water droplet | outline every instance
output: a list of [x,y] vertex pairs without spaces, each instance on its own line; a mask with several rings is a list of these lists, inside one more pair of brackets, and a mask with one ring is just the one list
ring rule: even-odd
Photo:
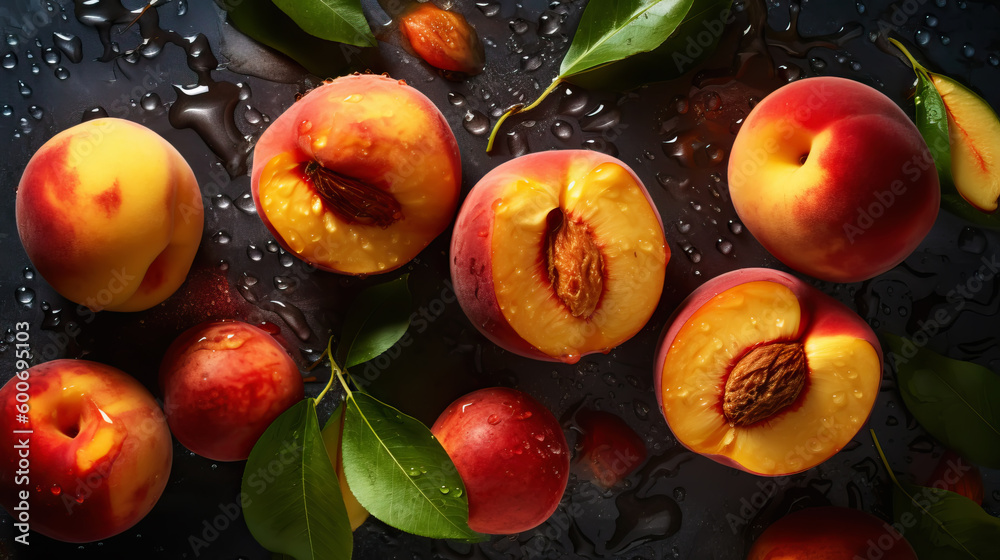
[[17,63],[17,57],[12,51],[3,56],[2,63],[3,68],[8,69],[12,69],[16,67]]
[[422,473],[421,473],[419,469],[411,467],[407,472],[408,476],[412,478],[416,478],[420,477]]
[[223,210],[228,209],[232,204],[232,200],[227,196],[223,194],[217,194],[212,198],[213,206],[218,209]]
[[147,93],[141,98],[140,105],[144,110],[149,111],[153,111],[161,106],[161,100],[159,96],[155,93]]
[[29,280],[33,279],[35,275],[34,270],[29,267],[25,267],[22,271],[22,275],[24,279]]
[[250,244],[247,249],[247,254],[249,258],[253,261],[260,261],[264,255],[263,251],[253,244]]
[[23,286],[16,289],[15,292],[16,298],[18,302],[24,305],[28,305],[32,304],[35,298],[35,291],[29,288]]
[[501,418],[496,414],[491,414],[487,419],[487,423],[491,425],[497,425],[501,422]]
[[988,243],[986,238],[982,231],[973,227],[964,227],[960,234],[958,241],[958,245],[961,250],[973,254],[982,254],[984,253]]
[[930,41],[931,36],[929,32],[923,29],[918,29],[914,35],[914,39],[917,44],[921,46],[926,46]]
[[230,243],[231,239],[230,235],[225,230],[221,230],[216,233],[211,238],[213,242],[224,245]]
[[886,420],[886,425],[889,426],[894,426],[898,425],[898,419],[894,416],[888,416]]
[[64,67],[59,67],[55,68],[54,74],[56,78],[62,81],[67,79],[71,76],[69,70]]
[[676,501],[680,502],[683,501],[686,496],[686,489],[682,487],[678,487],[673,490],[673,495]]
[[51,493],[56,496],[60,496],[62,492],[62,488],[57,484],[53,484],[50,489]]
[[293,278],[285,276],[275,276],[273,280],[274,284],[277,289],[282,291],[287,290],[292,287],[296,284],[296,280]]
[[36,120],[40,120],[44,117],[44,112],[41,108],[36,105],[32,105],[28,108],[28,112],[31,117]]
[[535,439],[540,442],[544,442],[546,438],[545,434],[543,433],[537,433],[533,435]]
[[696,264],[701,262],[702,256],[700,252],[693,246],[689,246],[684,249],[685,254],[691,262]]
[[519,34],[523,34],[527,32],[529,28],[528,22],[521,18],[517,18],[509,22],[509,27],[514,33]]
[[567,121],[560,119],[556,119],[552,125],[551,130],[552,134],[557,138],[561,140],[568,140],[572,137],[573,133],[572,125]]
[[493,17],[497,15],[501,10],[501,6],[499,3],[491,2],[477,2],[476,4],[480,11],[487,17]]
[[264,116],[260,111],[255,108],[251,106],[247,105],[246,111],[244,117],[247,123],[254,125],[260,124],[264,120]]
[[452,490],[452,495],[457,498],[460,498],[464,493],[464,491],[460,488],[457,487]]
[[743,232],[743,225],[739,222],[732,219],[729,223],[729,229],[733,234],[738,235]]
[[1000,66],[1000,57],[999,57],[995,54],[991,54],[988,58],[988,62],[993,66],[995,67]]
[[717,250],[724,255],[731,255],[733,251],[733,244],[729,241],[721,238],[717,241],[716,246]]
[[6,38],[6,42],[9,46],[14,47],[18,46],[19,42],[18,38],[16,35],[12,34],[7,34]]
[[12,116],[14,111],[12,106],[7,104],[5,104],[2,108],[2,115],[6,117],[8,117]]
[[55,32],[52,36],[55,46],[73,63],[78,63],[82,61],[82,40],[75,35]]
[[86,497],[82,494],[75,497],[75,502],[79,504],[85,503],[84,502]]
[[943,35],[942,34],[939,38],[941,44],[946,46],[950,44],[951,40],[950,37]]
[[516,417],[520,420],[525,420],[530,419],[533,415],[534,414],[530,411],[524,411]]
[[58,64],[61,60],[61,55],[59,51],[51,47],[47,47],[43,51],[42,57],[46,64],[53,65]]
[[507,133],[507,138],[508,150],[510,151],[511,155],[515,157],[529,153],[529,147],[526,134],[520,130],[515,130]]
[[964,43],[962,51],[963,55],[967,58],[973,58],[975,54],[975,50],[974,46],[968,43]]
[[32,89],[26,84],[22,81],[19,80],[18,83],[19,88],[19,92],[22,96],[26,98],[32,96]]
[[442,485],[439,489],[439,490],[442,494],[447,495],[452,491],[449,487],[445,486]]
[[256,208],[252,197],[250,193],[245,193],[238,198],[234,202],[237,208],[248,214],[256,214]]
[[466,130],[472,134],[478,136],[486,134],[489,130],[489,119],[482,113],[476,110],[467,111],[463,119],[463,125]]
[[550,10],[548,10],[539,17],[538,32],[539,35],[553,35],[559,32],[561,24],[561,17],[556,13]]

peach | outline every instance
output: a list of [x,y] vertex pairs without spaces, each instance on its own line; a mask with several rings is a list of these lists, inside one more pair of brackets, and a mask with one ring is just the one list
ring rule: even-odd
[[579,445],[579,451],[574,468],[596,484],[606,489],[613,487],[637,469],[647,458],[647,450],[644,440],[620,417],[608,412],[595,410],[582,410],[575,415],[582,434],[582,441]]
[[247,323],[232,321],[220,321],[200,324],[187,330],[171,343],[160,366],[160,382],[164,397],[164,409],[172,434],[189,450],[215,461],[236,461],[246,459],[255,443],[274,419],[291,406],[304,398],[304,386],[300,372],[283,347],[265,331]]
[[404,83],[385,76],[353,75],[332,80],[306,94],[276,119],[262,135],[255,148],[250,186],[259,216],[284,249],[319,268],[340,273],[358,275],[389,272],[407,263],[448,227],[457,206],[462,174],[457,142],[443,115],[427,97]]
[[532,358],[573,363],[587,353],[605,352],[629,339],[645,325],[659,302],[669,251],[658,212],[639,178],[623,162],[607,155],[583,150],[557,150],[520,156],[493,169],[474,186],[461,207],[453,233],[451,249],[451,275],[459,303],[475,327],[495,343],[509,351]]
[[399,25],[401,33],[419,57],[435,68],[472,75],[482,72],[485,62],[485,49],[476,31],[461,14],[439,8],[431,2],[414,2],[399,17]]
[[204,218],[200,191],[190,166],[168,142],[144,126],[121,119],[103,118],[81,123],[54,136],[33,155],[23,173],[16,194],[16,219],[21,241],[32,264],[55,290],[70,300],[94,310],[137,311],[153,307],[174,293],[185,280],[201,240]]
[[941,196],[937,173],[927,146],[915,125],[891,99],[871,87],[844,78],[818,77],[791,82],[768,95],[751,110],[735,139],[728,167],[729,188],[734,208],[747,228],[766,249],[789,267],[825,281],[851,282],[869,279],[898,265],[917,247],[935,223]]
[[[48,362],[20,371],[0,389],[0,408],[6,412],[0,419],[0,503],[19,524],[45,535],[66,542],[87,542],[105,539],[131,528],[153,508],[167,484],[172,462],[172,442],[163,414],[152,395],[134,378],[116,368],[91,361],[62,359]],[[26,422],[18,422],[15,411],[28,417]]]
[[672,432],[683,445],[718,462],[763,476],[791,474],[817,466],[845,446],[865,423],[877,398],[882,372],[882,350],[871,328],[849,308],[791,275],[776,270],[753,268],[729,272],[706,282],[681,303],[663,334],[654,373],[655,389],[662,412]]
[[543,523],[556,510],[566,488],[569,476],[569,451],[565,436],[557,419],[546,407],[524,392],[506,388],[488,388],[472,392],[456,400],[443,411],[431,429],[452,460],[466,487],[469,509],[469,527],[474,531],[490,534],[511,534],[529,530]]
[[342,441],[344,416],[343,409],[339,413],[335,413],[329,424],[322,429],[322,436],[327,454],[337,474],[340,491],[343,499],[352,531],[357,530],[368,518],[370,514],[360,503],[348,485],[344,470]]
[[805,508],[782,517],[768,527],[753,544],[745,560],[840,560],[860,558],[877,558],[881,560],[917,560],[917,556],[912,547],[893,526],[869,513],[850,508],[827,506]]

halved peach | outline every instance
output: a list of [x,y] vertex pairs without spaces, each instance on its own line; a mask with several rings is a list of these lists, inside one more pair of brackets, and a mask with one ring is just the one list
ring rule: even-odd
[[630,338],[644,326],[658,304],[669,254],[659,215],[640,179],[620,160],[595,152],[580,150],[557,150],[526,155],[507,162],[492,170],[471,190],[458,215],[451,246],[451,273],[459,302],[474,325],[493,342],[510,351],[528,357],[572,363],[587,353],[606,352]]
[[457,206],[461,180],[461,164],[456,140],[442,113],[424,94],[400,81],[384,76],[358,74],[337,78],[305,94],[271,124],[256,144],[250,186],[258,214],[279,243],[288,251],[323,270],[358,275],[388,272],[406,264],[448,227]]
[[878,393],[882,370],[882,350],[871,328],[849,308],[791,275],[774,270],[757,268],[732,271],[715,278],[695,290],[679,307],[662,338],[654,376],[657,396],[669,427],[683,445],[718,462],[760,475],[781,475],[799,472],[820,464],[845,446],[866,422]]

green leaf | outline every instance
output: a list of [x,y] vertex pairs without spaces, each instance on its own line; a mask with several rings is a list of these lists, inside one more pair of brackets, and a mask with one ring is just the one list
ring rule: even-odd
[[591,0],[586,6],[570,47],[563,60],[560,69],[560,79],[609,63],[623,59],[634,54],[653,50],[666,40],[680,24],[691,9],[694,0]]
[[408,328],[412,311],[412,299],[407,285],[408,275],[405,274],[397,279],[370,287],[361,292],[357,299],[348,311],[344,321],[343,332],[337,351],[338,359],[346,370],[372,359],[392,347],[403,335]]
[[972,500],[951,491],[902,483],[894,487],[893,504],[894,516],[898,527],[903,527],[905,536],[922,560],[986,560],[996,557],[996,548],[1000,540],[1000,520],[990,515]]
[[247,461],[242,481],[242,492],[246,498],[243,513],[250,532],[259,543],[270,551],[289,555],[299,560],[350,558],[353,548],[353,537],[336,474],[323,442],[313,400],[306,399],[290,407],[270,425],[255,445]]
[[961,218],[978,225],[1000,230],[1000,211],[989,215],[977,209],[961,196],[954,184],[951,167],[951,150],[947,109],[945,104],[931,77],[933,74],[918,62],[903,45],[891,37],[889,41],[899,49],[908,59],[918,79],[915,96],[916,124],[930,151],[935,163],[941,187],[941,207]]
[[348,484],[362,506],[383,522],[404,531],[421,536],[479,542],[483,537],[468,528],[468,505],[464,485],[447,453],[423,424],[364,393],[352,392],[348,398],[343,439],[343,463]]
[[227,3],[227,11],[230,22],[240,31],[249,37],[288,56],[315,75],[325,78],[341,75],[349,65],[349,47],[339,43],[323,40],[306,33],[287,15],[279,9],[269,0],[242,0],[238,2]]
[[915,345],[910,341],[885,333],[885,338],[893,354],[897,372],[897,383],[907,408],[927,432],[974,463],[991,468],[1000,468],[1000,376],[977,364],[950,359]]
[[361,47],[372,47],[378,44],[365,17],[359,0],[273,0],[274,4],[290,17],[305,31],[311,35],[325,40],[339,42]]

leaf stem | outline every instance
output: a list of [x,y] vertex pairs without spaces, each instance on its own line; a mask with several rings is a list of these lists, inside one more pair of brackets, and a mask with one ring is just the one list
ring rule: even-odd
[[[318,395],[315,399],[314,405],[317,406],[325,395],[331,388],[335,378],[340,378],[343,384],[343,381],[339,374],[340,372],[340,368],[334,359],[332,352],[332,343],[333,337],[331,336],[328,341],[327,347],[324,354],[330,359],[331,365],[331,376],[323,390]],[[344,383],[344,387],[350,394],[350,390]]]
[[558,76],[553,81],[533,102],[525,106],[521,104],[515,105],[509,109],[502,115],[498,119],[489,136],[486,150],[488,154],[492,149],[497,135],[501,126],[509,117],[519,113],[528,111],[536,107],[563,82],[563,76]]
[[891,468],[884,452],[876,436],[874,429],[869,430],[878,453],[885,467],[890,478],[896,487],[915,505],[926,515],[946,534],[966,552],[975,559],[977,557],[949,530],[947,526],[932,513],[928,508],[909,493],[898,480]]
[[917,73],[929,78],[927,69],[917,62],[908,50],[898,41],[892,38],[888,38],[888,41],[900,50],[909,61],[913,70]]

